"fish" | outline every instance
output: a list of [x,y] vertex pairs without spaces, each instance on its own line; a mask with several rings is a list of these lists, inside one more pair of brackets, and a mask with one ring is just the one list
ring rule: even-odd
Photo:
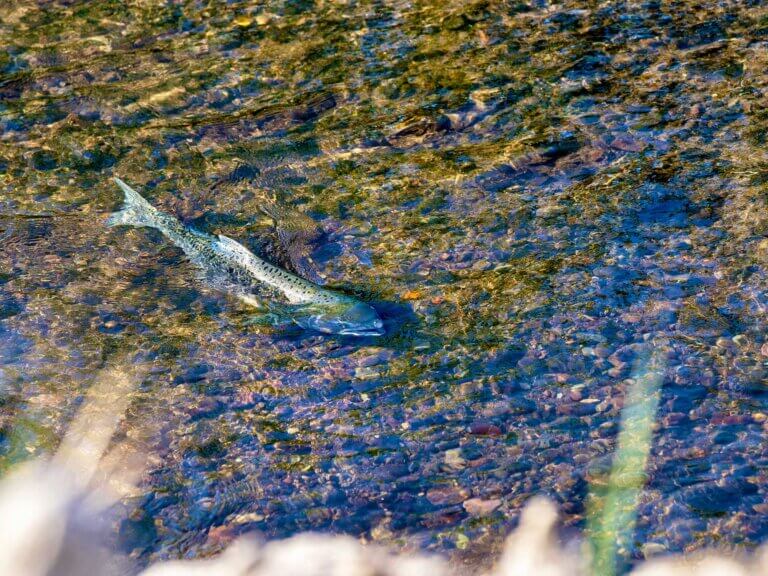
[[136,191],[116,176],[114,180],[124,194],[124,203],[121,209],[111,214],[106,221],[107,227],[121,226],[148,227],[156,229],[182,250],[192,263],[201,270],[203,278],[216,288],[228,293],[253,306],[260,306],[259,287],[266,286],[287,300],[289,306],[280,308],[287,311],[292,321],[302,328],[328,334],[348,336],[382,336],[385,332],[383,322],[374,307],[351,296],[323,287],[287,271],[260,258],[239,242],[227,236],[206,234],[184,224],[177,218],[154,207]]

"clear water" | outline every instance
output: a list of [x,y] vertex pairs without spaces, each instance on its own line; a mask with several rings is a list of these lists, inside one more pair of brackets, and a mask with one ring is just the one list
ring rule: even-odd
[[[474,565],[495,550],[529,496],[543,492],[560,501],[567,525],[584,526],[588,484],[604,481],[633,360],[651,347],[663,356],[667,366],[636,538],[671,551],[752,547],[768,537],[766,413],[768,211],[765,96],[768,55],[768,11],[757,2],[313,2],[9,0],[0,11],[0,154],[0,466],[53,450],[95,376],[105,366],[127,366],[141,376],[119,438],[146,453],[149,468],[114,534],[116,544],[141,560],[212,555],[242,532],[257,530],[273,539],[305,530],[341,532],[400,547],[443,551]],[[249,307],[204,285],[179,251],[152,230],[106,229],[102,220],[121,203],[112,174],[140,188],[153,203],[206,231],[226,234],[278,259],[287,255],[306,275],[371,301],[385,318],[389,333],[380,339],[333,338],[290,328],[247,324]],[[276,205],[280,231],[261,209]],[[629,560],[643,556],[641,545],[625,551]],[[479,511],[468,499],[496,500]]]

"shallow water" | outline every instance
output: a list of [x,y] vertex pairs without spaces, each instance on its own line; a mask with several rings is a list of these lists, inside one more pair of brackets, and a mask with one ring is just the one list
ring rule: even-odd
[[[241,533],[257,529],[272,539],[304,530],[342,532],[401,547],[443,551],[479,563],[516,521],[521,506],[533,493],[547,493],[562,503],[566,525],[584,526],[588,484],[605,482],[627,382],[635,360],[651,348],[665,359],[666,371],[636,539],[657,551],[752,547],[768,537],[767,415],[768,225],[766,126],[768,11],[757,2],[312,2],[10,0],[0,11],[0,129],[0,466],[52,450],[100,368],[125,365],[143,375],[118,438],[147,454],[148,470],[114,535],[120,548],[141,560],[213,554]],[[384,338],[335,338],[283,327],[248,326],[248,307],[204,285],[179,252],[154,231],[104,227],[103,218],[121,202],[112,174],[137,187],[156,205],[209,232],[224,233],[257,249],[278,236],[262,208],[266,198],[278,198],[281,221],[317,224],[323,233],[299,237],[306,274],[375,303],[389,329]],[[625,553],[630,561],[644,554],[640,544]]]

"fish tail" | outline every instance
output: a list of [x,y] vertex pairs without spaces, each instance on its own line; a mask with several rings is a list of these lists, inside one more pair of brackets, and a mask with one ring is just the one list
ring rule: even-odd
[[119,178],[115,177],[114,180],[124,193],[124,203],[122,208],[118,211],[111,214],[106,221],[107,226],[129,225],[138,226],[159,227],[158,215],[158,211],[137,192],[130,187]]

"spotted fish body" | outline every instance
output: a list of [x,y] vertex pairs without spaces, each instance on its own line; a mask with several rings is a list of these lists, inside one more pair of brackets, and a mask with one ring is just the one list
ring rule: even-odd
[[183,224],[176,218],[153,207],[141,195],[119,179],[114,179],[125,195],[125,204],[123,208],[109,217],[107,221],[108,226],[126,225],[151,227],[157,229],[182,250],[192,262],[202,270],[206,280],[216,287],[232,294],[250,304],[257,304],[256,292],[259,284],[266,285],[283,295],[292,306],[292,319],[301,326],[328,333],[361,336],[381,335],[383,331],[381,319],[372,307],[354,298],[322,287],[278,267],[258,257],[240,243],[224,235],[214,236],[200,232]]

